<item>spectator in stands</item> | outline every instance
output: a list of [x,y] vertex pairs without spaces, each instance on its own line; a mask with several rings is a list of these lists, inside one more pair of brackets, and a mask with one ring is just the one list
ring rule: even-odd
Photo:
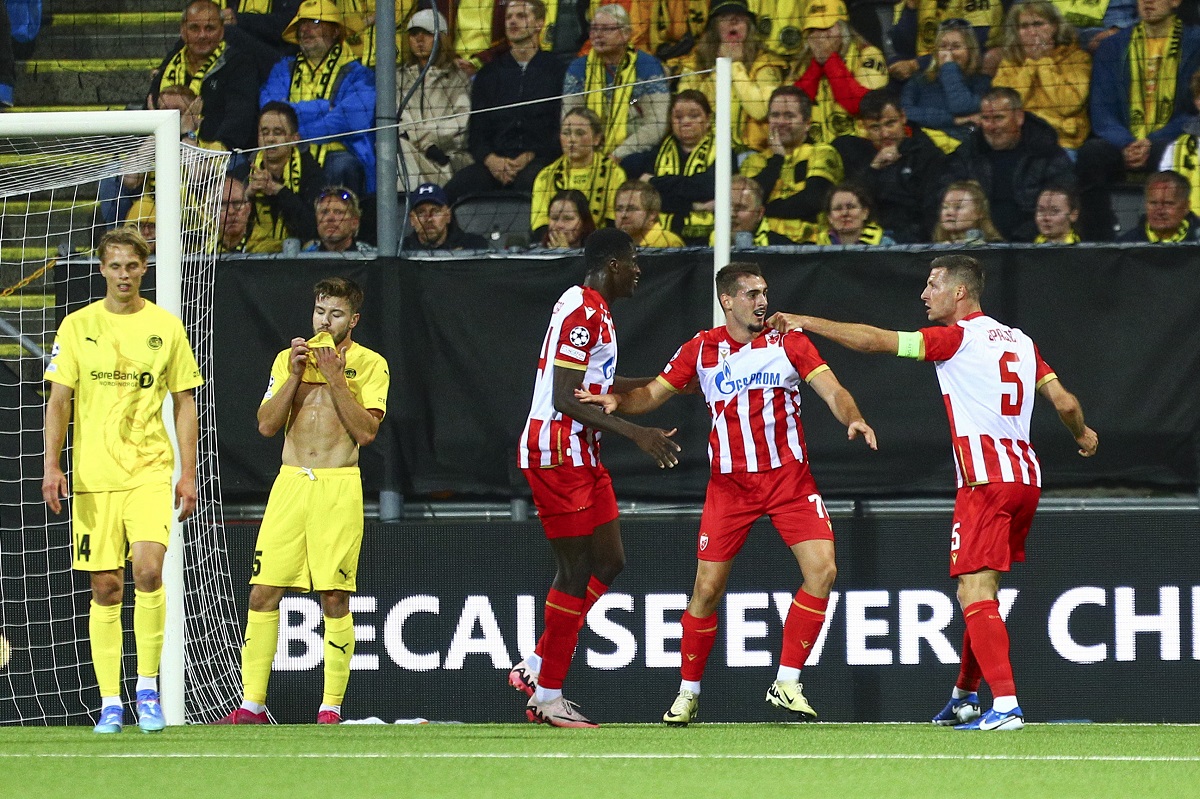
[[[435,10],[423,9],[414,14],[407,25],[408,54],[403,64],[396,68],[396,88],[400,127],[398,187],[400,191],[425,183],[445,184],[455,172],[472,162],[467,147],[468,113],[470,109],[470,79],[457,67],[445,19]],[[428,63],[434,48],[434,25],[440,30],[437,56],[422,78],[422,71]]]
[[663,247],[679,248],[685,246],[681,238],[670,231],[664,229],[660,221],[661,201],[657,191],[648,183],[638,180],[629,180],[617,188],[614,207],[615,227],[628,233],[637,246],[658,248]]
[[1036,114],[1055,129],[1059,143],[1073,159],[1076,150],[1088,137],[1090,130],[1087,107],[1091,70],[1091,56],[1079,46],[1075,29],[1063,19],[1062,14],[1050,0],[1020,0],[1008,12],[1004,28],[1003,56],[992,82],[993,87],[1010,87],[1017,92],[1026,111]]
[[951,27],[971,33],[982,67],[982,54],[986,48],[999,42],[1005,6],[999,2],[976,2],[972,0],[948,0],[944,2],[929,2],[925,0],[904,0],[896,6],[899,13],[891,33],[895,58],[888,69],[895,80],[905,81],[926,67],[926,58],[937,64],[940,47],[938,40],[941,30]]
[[[688,55],[705,30],[711,0],[666,0],[665,2],[643,3],[630,3],[635,14],[633,43],[637,46],[654,54],[663,62]],[[643,27],[647,29],[647,35],[643,38],[639,32]]]
[[1073,227],[1079,216],[1079,206],[1078,195],[1074,188],[1068,185],[1052,185],[1042,190],[1038,197],[1035,218],[1038,231],[1033,243],[1044,244],[1078,244],[1080,239]]
[[1122,179],[1127,172],[1152,172],[1159,163],[1163,150],[1182,133],[1185,122],[1193,109],[1188,81],[1200,65],[1200,29],[1184,25],[1174,13],[1181,0],[1138,0],[1139,23],[1104,40],[1094,52],[1090,97],[1091,124],[1095,135],[1079,148],[1077,164],[1081,201],[1080,233],[1087,242],[1112,240],[1116,225],[1110,194],[1111,184]]
[[328,186],[321,192],[315,206],[318,234],[318,238],[305,245],[303,252],[337,252],[346,253],[355,252],[366,255],[375,254],[375,248],[358,240],[362,214],[358,198],[352,190],[343,186]]
[[329,183],[347,186],[359,192],[374,192],[375,174],[374,134],[368,131],[374,125],[375,91],[372,73],[359,62],[345,43],[341,12],[334,0],[304,0],[295,17],[282,34],[284,41],[299,45],[300,55],[285,57],[277,63],[260,94],[260,104],[274,101],[288,102],[297,112],[302,140],[326,137],[313,146],[313,155],[322,166]]
[[1049,184],[1073,182],[1073,166],[1065,152],[1058,144],[1057,135],[1052,127],[1034,114],[1025,114],[1017,91],[1007,87],[998,87],[988,92],[981,102],[980,125],[948,159],[947,182],[958,180],[973,180],[979,183],[989,199],[992,220],[1006,240],[1030,242],[1038,232],[1034,218],[1038,194]]
[[1093,54],[1104,40],[1126,28],[1132,27],[1138,20],[1137,0],[1109,0],[1106,4],[1085,2],[1071,4],[1064,13],[1072,24],[1078,28],[1082,45]]
[[1200,243],[1200,219],[1192,212],[1190,202],[1190,186],[1186,178],[1172,171],[1153,173],[1145,183],[1145,211],[1137,227],[1118,236],[1119,243]]
[[314,205],[327,181],[322,169],[310,152],[307,145],[299,145],[298,119],[292,105],[272,100],[264,106],[258,118],[258,148],[252,163],[246,169],[230,170],[232,174],[246,182],[246,196],[252,200],[253,226],[250,252],[281,252],[287,238],[308,241],[318,236]]
[[707,244],[714,225],[713,213],[715,189],[713,167],[716,155],[711,108],[705,95],[696,89],[685,89],[672,96],[669,115],[671,128],[656,152],[635,154],[626,159],[625,166],[627,174],[649,183],[659,193],[664,213],[660,218],[664,227],[679,236],[688,244],[703,246]]
[[934,243],[955,243],[973,245],[1004,241],[1004,239],[991,221],[988,200],[982,188],[974,181],[961,181],[950,184],[943,193],[939,220],[932,237]]
[[732,61],[732,89],[731,108],[733,143],[738,151],[758,150],[766,147],[768,130],[766,118],[771,92],[781,84],[787,71],[787,61],[764,49],[763,40],[745,0],[714,0],[706,28],[691,54],[680,60],[681,76],[676,87],[678,91],[693,89],[702,92],[710,105],[715,103],[716,87],[714,70],[717,57],[730,57]]
[[773,92],[769,107],[769,149],[751,154],[742,165],[740,172],[758,182],[767,201],[765,207],[768,227],[796,242],[809,243],[814,242],[818,228],[817,221],[828,191],[843,179],[843,166],[837,150],[826,144],[809,144],[807,140],[812,110],[811,102],[804,92],[794,86],[781,86]]
[[896,242],[886,235],[882,227],[874,220],[871,198],[865,189],[852,183],[842,183],[830,191],[825,210],[826,224],[822,226],[815,242],[819,245],[843,245],[856,244],[882,246],[892,246]]
[[238,0],[236,10],[232,6],[221,9],[221,18],[227,28],[236,28],[276,53],[276,59],[287,54],[287,47],[282,38],[282,34],[299,9],[302,0]]
[[[1200,146],[1200,116],[1190,117],[1185,123],[1182,134],[1166,147],[1158,165],[1159,171],[1173,171],[1182,175],[1188,180],[1190,187],[1190,203],[1192,208],[1200,208]],[[1190,89],[1196,109],[1200,112],[1200,69],[1191,76]]]
[[553,249],[576,249],[582,247],[584,241],[596,228],[588,207],[588,198],[577,190],[570,189],[558,191],[549,203],[549,223],[541,240],[541,247]]
[[11,25],[5,4],[0,2],[0,111],[14,106],[15,69],[15,62],[11,32]]
[[587,197],[591,216],[597,227],[609,226],[614,218],[614,205],[616,188],[626,181],[626,175],[623,169],[603,153],[603,124],[598,116],[589,108],[575,108],[568,111],[563,118],[560,127],[560,139],[563,155],[543,169],[535,181],[531,205],[531,228],[535,239],[541,236],[548,221],[550,199],[563,189],[577,189]]
[[585,106],[604,121],[604,153],[618,163],[630,154],[655,148],[666,133],[669,96],[663,68],[657,58],[630,45],[632,30],[629,15],[620,5],[602,5],[595,11],[590,29],[591,52],[574,60],[568,68],[563,85],[564,111]]
[[967,24],[962,19],[949,19],[938,27],[934,55],[925,71],[911,78],[904,86],[902,97],[903,108],[909,121],[924,128],[938,130],[961,142],[968,136],[973,126],[978,124],[979,102],[990,87],[990,79],[980,72],[981,58],[978,41]]
[[731,225],[732,247],[736,249],[747,249],[753,247],[790,245],[796,243],[787,237],[770,229],[766,223],[762,189],[757,182],[742,175],[732,175],[731,180]]
[[149,246],[151,256],[155,253],[156,228],[155,205],[154,200],[150,197],[144,196],[134,202],[125,219],[126,227],[135,227]]
[[804,91],[813,104],[812,119],[809,138],[813,143],[834,144],[840,136],[853,136],[861,99],[868,91],[885,86],[888,82],[887,66],[882,52],[868,42],[850,26],[843,0],[810,0],[804,23],[804,46],[797,59],[792,76],[797,87]]
[[846,162],[845,171],[848,178],[864,186],[875,200],[875,213],[883,229],[899,243],[912,243],[928,241],[940,208],[940,189],[945,169],[946,155],[920,127],[909,125],[897,95],[888,89],[877,89],[864,96],[859,106],[859,116],[869,144],[865,157]]
[[790,64],[803,46],[803,24],[808,0],[751,0],[751,10],[756,13],[758,26],[763,35],[766,48]]
[[[553,56],[541,50],[540,39],[547,10],[542,0],[512,0],[505,9],[505,31],[510,49],[480,70],[474,79],[471,91],[472,114],[468,124],[469,152],[475,162],[459,170],[445,187],[451,202],[470,195],[505,190],[529,193],[539,172],[561,154],[558,136],[563,71]],[[515,103],[536,100],[545,101],[514,107]]]
[[457,226],[445,192],[439,185],[425,182],[409,195],[409,222],[412,232],[404,239],[403,248],[407,251],[419,250],[440,251],[467,249],[487,249],[487,242],[482,236],[464,231]]
[[192,0],[183,11],[179,41],[154,72],[146,107],[157,109],[159,93],[166,87],[185,86],[202,100],[205,114],[199,121],[198,139],[227,150],[251,148],[255,140],[255,120],[258,108],[259,81],[252,55],[226,41],[219,6],[211,0]]
[[217,250],[218,254],[231,253],[247,253],[256,251],[250,248],[253,229],[252,201],[247,198],[243,181],[228,175],[224,180],[219,214]]

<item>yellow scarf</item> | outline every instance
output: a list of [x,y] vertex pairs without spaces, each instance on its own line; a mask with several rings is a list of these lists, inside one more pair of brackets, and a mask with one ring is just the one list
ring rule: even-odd
[[592,93],[586,95],[587,107],[598,115],[605,124],[603,154],[608,155],[627,137],[629,112],[633,86],[636,81],[636,63],[637,51],[631,47],[627,51],[613,78],[612,88],[608,90],[607,69],[602,59],[593,51],[586,57],[584,90]]
[[1059,8],[1065,19],[1077,28],[1092,27],[1099,27],[1107,10],[1110,0],[1055,0],[1054,4]]
[[[356,59],[350,49],[339,43],[334,45],[321,63],[315,66],[311,65],[302,55],[296,56],[289,93],[288,101],[294,103],[321,99],[331,101],[337,86],[337,78],[344,66]],[[318,163],[324,165],[326,153],[331,151],[344,150],[344,146],[336,141],[312,145],[312,152]]]
[[221,41],[213,52],[194,74],[189,74],[187,70],[186,48],[182,49],[172,57],[164,68],[159,80],[159,90],[165,87],[179,85],[185,86],[198,96],[200,96],[202,84],[208,72],[224,54],[226,49],[226,41]]
[[[1062,242],[1053,242],[1057,244],[1078,244],[1080,241],[1078,234],[1072,229]],[[1034,244],[1044,244],[1049,243],[1045,236],[1040,234],[1034,238]]]
[[1133,29],[1129,52],[1129,59],[1131,79],[1130,98],[1130,131],[1135,139],[1143,139],[1166,124],[1170,120],[1175,103],[1176,81],[1181,55],[1182,21],[1176,18],[1158,66],[1152,100],[1147,108],[1146,85],[1147,40],[1144,23],[1137,23]]
[[[879,245],[884,234],[883,229],[877,224],[873,222],[868,222],[864,227],[858,239],[855,243],[867,245]],[[821,230],[817,237],[816,244],[821,245],[830,246],[834,244],[832,240],[833,233],[831,228],[826,227]],[[845,244],[846,242],[839,242],[837,244]]]
[[771,231],[764,218],[759,224],[754,236],[754,246],[770,246],[768,234]]
[[[251,238],[260,245],[271,249],[254,249],[253,252],[281,252],[283,241],[290,233],[282,216],[277,217],[273,214],[269,196],[259,194],[254,197],[254,210],[255,222]],[[293,148],[290,158],[285,165],[281,180],[283,186],[298,195],[300,186],[301,156],[299,149]],[[255,158],[253,169],[258,170],[265,169],[264,152],[260,151]]]
[[1179,243],[1187,240],[1190,230],[1190,221],[1185,218],[1178,229],[1169,235],[1161,237],[1153,231],[1152,231],[1147,223],[1145,230],[1149,243]]
[[[654,165],[654,175],[659,176],[675,175],[692,176],[700,174],[711,168],[715,162],[715,140],[711,131],[689,153],[686,160],[681,164],[682,153],[680,145],[674,136],[667,136],[660,147]],[[702,238],[708,236],[715,224],[714,213],[707,211],[692,211],[684,219],[678,234],[685,238]],[[673,230],[674,214],[662,214],[661,219],[664,228]]]
[[1190,194],[1191,208],[1200,210],[1200,162],[1198,140],[1195,135],[1185,134],[1177,139],[1174,144],[1172,160],[1172,170],[1187,178],[1191,187]]
[[[587,189],[582,192],[588,197],[589,210],[597,226],[602,226],[608,214],[609,185],[614,162],[605,155],[596,152],[593,156],[588,172]],[[569,179],[569,173],[574,170],[565,154],[550,165],[552,189],[549,196],[553,197],[559,190],[576,188]]]

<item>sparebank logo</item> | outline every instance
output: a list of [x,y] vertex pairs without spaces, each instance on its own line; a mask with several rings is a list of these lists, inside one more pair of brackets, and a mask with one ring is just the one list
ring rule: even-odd
[[757,372],[745,377],[735,377],[728,360],[724,360],[720,374],[715,381],[716,388],[722,395],[731,395],[745,388],[758,387],[779,387],[782,383],[781,375],[777,372]]
[[92,370],[89,374],[92,380],[106,386],[135,386],[145,389],[151,388],[155,381],[154,376],[149,372],[124,371],[120,369],[115,369],[111,371]]

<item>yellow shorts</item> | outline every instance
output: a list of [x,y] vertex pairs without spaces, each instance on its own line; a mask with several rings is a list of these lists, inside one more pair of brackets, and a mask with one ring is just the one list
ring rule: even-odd
[[174,497],[170,482],[157,481],[123,491],[75,493],[72,504],[73,569],[85,571],[104,571],[123,569],[133,543],[147,541],[168,545],[173,514]]
[[356,573],[364,526],[361,475],[358,467],[317,469],[283,466],[273,485],[255,547],[251,583],[307,591],[341,590],[356,591]]

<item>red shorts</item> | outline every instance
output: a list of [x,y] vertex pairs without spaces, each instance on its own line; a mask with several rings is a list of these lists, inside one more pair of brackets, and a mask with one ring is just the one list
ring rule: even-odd
[[546,535],[550,539],[591,535],[595,528],[618,518],[618,509],[609,472],[604,466],[563,466],[522,470],[532,489],[532,498]]
[[779,468],[757,473],[711,474],[701,519],[697,555],[700,560],[716,562],[728,561],[735,557],[745,542],[752,524],[763,515],[769,516],[784,542],[790,547],[803,541],[820,539],[832,540],[834,536],[828,514],[806,463],[794,461]]
[[950,575],[954,577],[986,569],[1008,572],[1013,562],[1023,562],[1025,558],[1024,546],[1040,496],[1040,488],[1020,483],[990,483],[977,486],[962,487],[958,491],[954,510],[950,560]]

